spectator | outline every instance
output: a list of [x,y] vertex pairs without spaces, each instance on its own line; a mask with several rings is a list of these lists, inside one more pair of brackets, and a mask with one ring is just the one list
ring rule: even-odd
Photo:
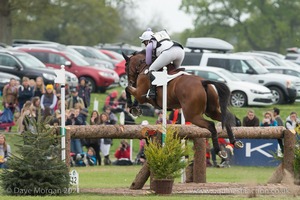
[[54,93],[54,89],[52,84],[48,84],[46,87],[46,93],[42,95],[41,100],[41,108],[43,111],[44,112],[46,108],[48,108],[50,109],[50,113],[53,114],[54,114],[54,109],[56,106],[57,102],[57,98],[55,94]]
[[[284,126],[283,120],[281,119],[280,114],[280,109],[276,107],[274,107],[273,110],[274,119],[277,121],[277,125],[280,126]],[[283,139],[279,138],[280,139],[277,139],[279,145],[282,153],[283,153]]]
[[130,159],[130,146],[126,140],[122,140],[118,149],[116,150],[115,155],[115,157],[118,159],[114,162],[112,163],[115,165],[131,165],[133,164]]
[[80,81],[78,89],[78,96],[82,98],[83,99],[85,108],[88,108],[90,105],[90,99],[91,91],[88,85],[87,84],[86,78],[85,77],[81,77],[79,81]]
[[31,101],[27,101],[24,105],[21,111],[20,110],[20,114],[19,118],[16,123],[17,123],[18,128],[18,132],[21,133],[23,132],[25,127],[24,126],[23,121],[25,117],[28,113],[32,104]]
[[[179,124],[183,123],[180,121],[182,121],[181,116],[181,109],[173,109],[169,115],[169,120],[171,120],[172,124]],[[185,124],[192,124],[189,122],[185,122]]]
[[25,102],[27,101],[31,101],[31,99],[33,96],[33,90],[29,85],[29,78],[27,77],[23,77],[22,82],[22,86],[21,84],[18,90],[18,94],[19,110],[21,110],[22,109]]
[[81,107],[85,107],[84,104],[84,102],[82,98],[78,96],[78,92],[76,88],[71,88],[71,97],[69,97],[69,99],[67,101],[67,107],[68,109],[75,108],[75,104],[78,103],[79,103],[83,106]]
[[81,126],[82,125],[86,125],[86,121],[88,116],[88,109],[84,107],[83,106],[82,104],[78,103],[75,106],[75,110],[77,113],[77,118]]
[[[135,163],[138,164],[144,164],[146,160],[146,158],[144,152],[144,147],[146,143],[146,140],[145,139],[141,139],[140,142],[139,151],[135,160]],[[149,122],[147,120],[143,120],[141,124],[142,125],[149,125]]]
[[7,168],[7,160],[8,158],[11,154],[11,149],[9,144],[7,143],[6,138],[4,134],[0,134],[0,168]]
[[121,93],[121,94],[117,101],[118,112],[121,112],[125,110],[127,106],[126,107],[127,101],[127,99],[125,90],[124,89]]
[[[111,159],[110,161],[109,156],[110,148],[112,144],[112,139],[108,138],[101,138],[100,141],[100,149],[102,153],[104,156],[104,165],[110,165],[111,163]],[[101,114],[100,113],[99,119],[100,117],[100,125],[106,125],[110,124],[109,119],[109,115],[105,112]]]
[[28,109],[24,110],[24,115],[22,119],[23,119],[22,124],[23,122],[24,130],[25,131],[30,131],[32,133],[37,133],[36,127],[34,125],[36,121],[37,123],[36,109],[33,105],[32,107],[31,101],[30,103],[29,101],[30,105]]
[[9,83],[8,84],[4,86],[2,94],[3,94],[3,100],[2,98],[3,104],[4,106],[6,102],[7,104],[8,102],[9,108],[12,112],[14,115],[15,110],[17,107],[18,93],[18,89],[16,84],[16,80],[13,78],[11,78]]
[[35,98],[36,96],[40,98],[42,97],[42,95],[46,93],[45,85],[42,77],[37,77],[36,79],[36,83],[33,90],[34,94],[33,95]]
[[[59,101],[60,99],[61,101],[61,88],[60,84],[56,83],[55,85],[54,83],[54,92],[56,95]],[[68,85],[69,84],[65,84],[65,99],[68,99],[70,96],[70,89]]]
[[268,111],[266,113],[265,111],[264,117],[261,123],[260,122],[260,126],[277,126],[277,122],[274,118],[272,112]]
[[259,124],[259,120],[256,116],[254,110],[250,109],[251,110],[248,110],[247,114],[248,115],[243,118],[243,122],[242,126],[249,127],[253,127],[261,125]]
[[[158,113],[158,119],[156,120],[156,124],[162,124],[163,122],[163,113],[164,112],[160,111]],[[172,121],[168,119],[168,118],[167,116],[166,123],[168,124],[172,124]]]
[[[85,145],[87,148],[92,147],[94,149],[97,163],[95,164],[101,165],[100,147],[100,140],[95,138],[96,139],[85,139]],[[99,115],[98,111],[94,110],[91,114],[90,121],[90,125],[99,125],[100,123]]]
[[273,110],[274,119],[277,121],[278,126],[284,126],[283,120],[281,119],[280,114],[280,109],[276,107],[274,107]]
[[117,109],[118,105],[117,96],[118,98],[118,93],[117,91],[113,91],[106,97],[105,102],[103,109],[104,112],[106,108],[109,107],[111,108],[112,112],[116,111],[114,110]]
[[74,166],[94,166],[96,165],[96,161],[95,150],[91,147],[89,147],[87,153],[75,154],[71,154],[71,165]]
[[[66,112],[67,116],[66,125],[81,125],[79,120],[77,119],[79,112],[76,112],[75,109],[70,109],[69,112]],[[71,152],[76,154],[81,154],[82,152],[82,147],[80,139],[76,138],[71,139]]]
[[137,117],[138,116],[134,116],[129,112],[129,108],[127,106],[124,111],[125,119],[125,125],[132,125],[136,124],[135,121],[135,120]]
[[291,112],[289,116],[286,119],[285,127],[293,133],[296,133],[295,129],[298,122],[300,121],[297,116],[297,113],[293,111],[294,112]]
[[110,106],[106,106],[105,109],[105,113],[107,113],[109,117],[108,122],[108,124],[115,125],[113,124],[117,124],[118,120],[118,119],[114,113],[113,113],[111,108]]

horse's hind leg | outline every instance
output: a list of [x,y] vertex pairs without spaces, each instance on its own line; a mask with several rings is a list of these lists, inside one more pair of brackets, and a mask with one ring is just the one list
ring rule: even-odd
[[[236,139],[233,133],[232,128],[231,128],[235,121],[235,118],[233,114],[228,111],[228,112],[225,117],[226,119],[224,125],[226,129],[230,143],[234,145],[237,148],[243,148],[243,144],[241,141],[237,140]],[[208,107],[205,114],[211,118],[211,119],[216,120],[221,122],[222,120],[222,115],[220,111],[214,107]]]
[[216,130],[214,122],[210,121],[207,120],[203,118],[198,116],[198,117],[191,120],[189,119],[186,120],[189,121],[198,126],[202,128],[204,128],[208,129],[211,133],[212,142],[214,150],[214,152],[222,158],[227,158],[227,155],[226,151],[221,151],[220,148],[218,141],[218,137],[217,130]]

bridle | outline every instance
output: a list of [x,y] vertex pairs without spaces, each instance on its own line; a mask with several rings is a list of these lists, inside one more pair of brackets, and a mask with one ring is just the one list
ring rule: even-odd
[[128,77],[128,78],[132,77],[130,75],[130,73],[134,74],[134,80],[130,79],[128,84],[134,86],[136,86],[136,82],[138,75],[139,75],[145,71],[147,68],[148,70],[148,65],[146,63],[145,59],[140,60],[136,66],[135,65],[134,70],[130,70],[130,60],[132,57],[133,56],[137,54],[136,52],[134,53],[133,54],[133,55],[129,57],[129,61],[125,63],[125,68],[126,66],[125,70]]

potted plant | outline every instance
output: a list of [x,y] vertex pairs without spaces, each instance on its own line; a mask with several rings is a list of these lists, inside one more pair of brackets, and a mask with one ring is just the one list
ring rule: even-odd
[[171,194],[174,181],[175,178],[180,176],[182,170],[187,166],[187,162],[181,157],[188,155],[188,147],[181,144],[181,140],[176,133],[174,129],[168,128],[166,135],[165,144],[163,145],[157,142],[150,142],[148,146],[145,147],[145,154],[150,171],[153,177],[154,188],[153,188],[156,194]]

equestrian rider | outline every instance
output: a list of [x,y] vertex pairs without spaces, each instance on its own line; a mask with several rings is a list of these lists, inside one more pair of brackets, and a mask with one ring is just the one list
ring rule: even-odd
[[156,86],[151,84],[155,78],[152,72],[160,69],[165,66],[166,66],[172,62],[175,68],[179,68],[184,58],[185,53],[182,45],[176,42],[171,40],[168,34],[165,30],[154,33],[148,28],[139,38],[141,39],[143,44],[145,44],[146,48],[146,63],[149,67],[149,71],[147,69],[145,72],[146,75],[150,71],[150,80],[151,86],[147,94],[147,98],[151,98],[151,99],[155,100],[156,96]]

